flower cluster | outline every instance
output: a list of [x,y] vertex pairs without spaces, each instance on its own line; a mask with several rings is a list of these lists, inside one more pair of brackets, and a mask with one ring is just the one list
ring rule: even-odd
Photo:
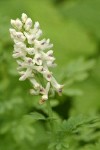
[[[11,24],[13,28],[10,29],[11,38],[13,39],[14,43],[14,49],[13,54],[12,56],[17,60],[18,66],[17,70],[20,75],[20,76],[19,80],[22,81],[27,79],[31,82],[33,87],[30,91],[31,94],[36,95],[42,95],[40,102],[41,103],[42,103],[48,99],[48,95],[50,92],[51,91],[57,91],[59,95],[62,93],[62,89],[63,85],[58,84],[52,73],[49,69],[51,67],[55,67],[56,65],[54,62],[55,58],[53,56],[53,50],[51,49],[53,46],[53,44],[50,44],[50,39],[43,39],[39,40],[42,34],[42,30],[40,28],[39,22],[35,22],[34,27],[31,27],[34,25],[30,17],[29,19],[27,15],[23,13],[21,17],[21,19],[11,20]],[[42,82],[40,79],[42,76]]]

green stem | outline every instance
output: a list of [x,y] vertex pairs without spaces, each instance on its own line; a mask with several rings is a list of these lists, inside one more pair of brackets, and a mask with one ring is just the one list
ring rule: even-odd
[[[53,113],[52,108],[50,104],[50,99],[48,99],[47,102],[48,113],[49,117],[50,127],[51,127],[52,139],[53,143],[55,140],[55,128],[56,130],[53,117]],[[52,150],[55,150],[56,148],[54,146]]]
[[53,133],[54,135],[54,130],[55,132],[54,127],[53,112],[50,104],[50,99],[47,100],[47,105],[49,118],[51,130]]

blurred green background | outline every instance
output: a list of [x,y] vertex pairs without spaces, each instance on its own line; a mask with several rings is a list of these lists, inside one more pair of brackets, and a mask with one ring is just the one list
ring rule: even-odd
[[[17,65],[15,61],[12,57],[13,43],[10,38],[9,32],[10,24],[10,19],[14,19],[19,18],[23,12],[32,18],[33,22],[38,21],[40,22],[41,28],[43,31],[43,37],[52,39],[50,40],[54,45],[54,54],[56,58],[57,67],[53,69],[55,76],[59,82],[66,85],[63,91],[63,97],[55,97],[51,102],[55,116],[59,118],[60,120],[65,119],[82,114],[83,115],[96,116],[100,115],[100,0],[0,0],[0,150],[31,150],[35,149],[40,150],[48,149],[48,145],[49,141],[47,134],[46,129],[48,129],[48,125],[45,121],[41,121],[37,122],[35,118],[29,115],[31,113],[36,111],[47,117],[47,111],[46,104],[40,106],[38,103],[39,97],[34,97],[29,94],[29,89],[31,86],[28,81],[22,82],[18,80],[19,76],[16,69]],[[100,126],[98,126],[98,136],[97,133],[94,137],[94,131],[90,132],[86,131],[86,134],[82,136],[83,143],[79,144],[80,139],[77,139],[77,146],[74,140],[71,140],[73,146],[64,149],[75,150],[99,150],[100,148]],[[94,146],[93,143],[99,143]],[[86,141],[87,135],[89,139]],[[60,150],[59,146],[57,150]],[[68,140],[71,139],[67,137]]]

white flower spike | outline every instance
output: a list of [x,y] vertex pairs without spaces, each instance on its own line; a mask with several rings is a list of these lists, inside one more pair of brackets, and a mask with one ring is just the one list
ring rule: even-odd
[[[11,20],[11,24],[13,28],[10,29],[10,35],[14,42],[14,49],[13,54],[12,56],[16,59],[18,66],[17,70],[20,75],[19,81],[23,81],[27,79],[30,81],[33,87],[34,88],[30,89],[30,93],[33,95],[42,95],[39,103],[41,104],[45,102],[49,98],[49,94],[55,91],[61,96],[63,85],[58,84],[56,80],[53,76],[53,74],[50,70],[49,72],[49,67],[54,67],[57,65],[54,63],[55,59],[53,56],[53,50],[50,49],[53,47],[53,44],[50,44],[50,39],[47,39],[39,40],[42,34],[42,30],[40,28],[39,22],[35,22],[33,27],[33,23],[30,17],[29,19],[28,17],[24,12],[21,17],[21,19]],[[42,78],[42,80],[39,79]],[[47,52],[45,51],[48,50]]]

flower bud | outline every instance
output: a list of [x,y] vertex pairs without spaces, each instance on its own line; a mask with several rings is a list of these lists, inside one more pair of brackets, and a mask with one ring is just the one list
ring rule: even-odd
[[28,18],[26,21],[24,26],[25,30],[29,31],[27,30],[31,29],[32,25],[32,21],[31,18]]
[[58,93],[60,96],[62,93],[62,88],[65,86],[63,85],[58,84],[54,77],[52,77],[51,82],[52,85]]
[[53,68],[57,66],[57,64],[56,64],[51,61],[47,61],[47,66],[49,67],[53,67]]
[[27,53],[30,55],[34,55],[35,53],[35,49],[33,48],[26,48]]
[[23,23],[25,23],[28,17],[27,16],[25,13],[23,13],[21,18]]
[[34,60],[33,60],[35,64],[40,65],[42,65],[41,53],[40,55],[39,53],[35,55]]
[[39,26],[39,22],[35,22],[34,27],[35,28],[39,29],[40,25]]
[[22,32],[16,32],[15,42],[16,44],[16,40],[18,42],[24,42],[26,38],[23,34]]
[[35,36],[33,33],[32,35],[27,33],[28,32],[24,32],[24,36],[25,35],[27,39],[29,44],[34,44]]
[[40,28],[36,34],[36,39],[38,39],[42,34],[42,30],[41,31]]
[[12,58],[17,58],[22,57],[22,53],[20,52],[15,52],[12,56],[14,57]]
[[15,23],[16,29],[17,27],[19,31],[20,30],[22,29],[22,25],[23,25],[21,21],[18,19],[16,19]]
[[49,50],[47,53],[48,56],[52,57],[53,55],[53,50]]
[[17,38],[16,37],[16,30],[14,29],[9,29],[12,40],[13,39]]
[[25,74],[21,74],[23,75],[19,78],[20,81],[27,80],[25,79],[32,76],[32,71],[29,67],[24,73]]
[[42,100],[47,100],[48,99],[48,95],[43,95],[42,98]]
[[16,21],[12,19],[11,20],[11,24],[15,29],[16,25]]

